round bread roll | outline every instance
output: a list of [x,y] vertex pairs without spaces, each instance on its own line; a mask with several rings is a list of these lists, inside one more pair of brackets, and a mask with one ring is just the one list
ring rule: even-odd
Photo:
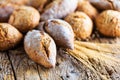
[[20,44],[21,39],[22,41],[23,36],[18,30],[9,24],[5,23],[0,23],[0,51],[4,51],[12,48],[18,44],[19,42]]
[[67,21],[72,27],[75,34],[75,37],[79,39],[84,39],[88,38],[91,34],[93,29],[93,25],[92,21],[85,13],[81,12],[76,12],[72,13],[67,16],[66,15],[65,21]]
[[120,12],[112,10],[105,10],[107,11],[103,11],[96,19],[96,25],[99,32],[104,35],[110,37],[119,37],[120,35]]
[[16,27],[19,31],[23,32],[23,33],[33,29],[34,28],[39,24],[40,16],[39,12],[35,9],[31,7],[23,6],[20,7],[20,8],[14,11],[10,17],[9,22],[10,24]]
[[24,47],[26,52],[31,59],[37,63],[42,65],[43,66],[47,68],[55,67],[56,59],[56,46],[53,40],[49,35],[44,32],[43,32],[36,30],[31,30],[33,31],[29,31],[25,37],[24,42]]

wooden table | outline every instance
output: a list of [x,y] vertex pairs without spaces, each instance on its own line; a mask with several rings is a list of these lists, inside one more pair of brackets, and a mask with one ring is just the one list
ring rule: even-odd
[[[73,57],[71,55],[60,52],[58,52],[57,57],[57,63],[55,68],[50,69],[46,69],[43,67],[35,63],[31,60],[29,59],[24,50],[22,46],[12,50],[11,50],[4,52],[0,52],[0,80],[105,80],[100,76],[96,74],[91,70],[79,61],[77,60]],[[99,71],[102,75],[107,77],[107,80],[120,80],[120,68],[117,70],[119,71],[113,70],[115,68],[108,68],[105,66],[101,64],[98,66],[98,70],[95,71]],[[94,42],[109,43],[120,43],[120,39],[118,38],[95,38],[90,41]],[[114,57],[118,58],[120,55],[114,55]],[[107,70],[110,69],[112,69],[111,70]],[[112,70],[112,72],[110,71]]]

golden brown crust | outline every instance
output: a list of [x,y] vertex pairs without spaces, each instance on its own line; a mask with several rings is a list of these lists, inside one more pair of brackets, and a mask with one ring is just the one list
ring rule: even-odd
[[26,32],[34,28],[39,24],[40,16],[39,12],[35,9],[31,7],[23,6],[13,12],[11,16],[10,15],[9,23],[14,26],[20,31],[22,32]]
[[90,4],[89,1],[81,0],[83,1],[79,0],[78,3],[77,11],[81,11],[85,13],[92,19],[94,19],[98,14],[98,13],[97,9]]
[[92,33],[93,25],[92,21],[85,13],[81,12],[76,12],[72,13],[67,16],[66,15],[65,21],[67,21],[72,27],[75,34],[75,37],[79,39],[84,39],[88,38],[91,34]]
[[5,23],[0,23],[0,51],[2,51],[10,49],[17,45],[21,40],[22,40],[23,36],[18,30],[9,24]]
[[101,33],[106,36],[115,37],[120,36],[120,26],[119,28],[120,24],[120,12],[112,10],[106,10],[108,11],[103,11],[96,19],[96,25],[100,33]]
[[47,20],[45,23],[44,28],[47,33],[53,38],[58,46],[66,48],[73,49],[74,47],[74,34],[71,26],[65,21],[57,19],[50,19],[52,20]]
[[33,31],[29,31],[25,37],[24,43],[24,47],[26,52],[31,59],[37,63],[42,65],[47,68],[55,67],[56,59],[56,46],[53,40],[49,35],[44,32],[41,32],[37,30],[31,30]]

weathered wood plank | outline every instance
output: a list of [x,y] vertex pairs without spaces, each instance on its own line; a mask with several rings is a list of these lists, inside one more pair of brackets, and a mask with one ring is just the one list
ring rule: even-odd
[[11,64],[6,52],[0,52],[0,80],[15,80],[14,77],[14,76]]
[[[69,60],[69,55],[65,54],[63,54],[59,53],[57,56],[57,63],[55,68],[50,69],[46,69],[42,67],[39,65],[38,66],[39,70],[39,74],[42,80],[72,80],[77,79],[75,80],[79,79],[80,73],[78,69],[72,64],[70,58]],[[63,57],[64,55],[66,57]],[[61,56],[62,54],[63,56]]]
[[42,79],[43,80],[100,80],[100,77],[96,75],[98,74],[93,73],[93,71],[89,69],[80,62],[76,60],[76,59],[71,56],[67,54],[64,54],[66,53],[60,51],[58,54],[57,59],[57,66],[53,69],[47,69],[49,70],[41,68],[41,66],[39,66],[39,69],[40,75]]
[[19,48],[15,50],[10,50],[9,53],[10,59],[12,62],[13,67],[15,72],[15,76],[17,80],[40,80],[40,78],[38,74],[37,65],[32,61],[28,58],[23,49],[24,48]]

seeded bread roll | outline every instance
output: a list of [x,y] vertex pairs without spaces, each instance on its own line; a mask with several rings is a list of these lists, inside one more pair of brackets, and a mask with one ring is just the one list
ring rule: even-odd
[[18,44],[19,44],[23,37],[23,35],[15,28],[9,24],[5,23],[0,23],[0,51],[4,51],[10,49],[14,47]]
[[33,29],[34,28],[39,24],[40,16],[39,12],[35,9],[31,7],[23,6],[13,12],[11,16],[10,15],[9,23],[14,26],[20,31],[24,33],[28,31]]
[[31,59],[37,63],[47,68],[55,67],[56,59],[56,46],[53,40],[49,35],[44,32],[43,32],[36,30],[31,30],[33,31],[29,31],[25,37],[24,42],[24,47],[26,52]]
[[72,27],[75,34],[75,37],[78,39],[85,39],[89,37],[90,37],[91,34],[93,29],[93,25],[92,21],[85,13],[81,12],[75,12],[73,13],[72,13],[67,16],[66,15],[65,21],[67,21]]
[[120,35],[120,12],[112,10],[105,10],[107,11],[103,11],[96,19],[96,25],[99,32],[106,36],[111,37],[119,37]]

